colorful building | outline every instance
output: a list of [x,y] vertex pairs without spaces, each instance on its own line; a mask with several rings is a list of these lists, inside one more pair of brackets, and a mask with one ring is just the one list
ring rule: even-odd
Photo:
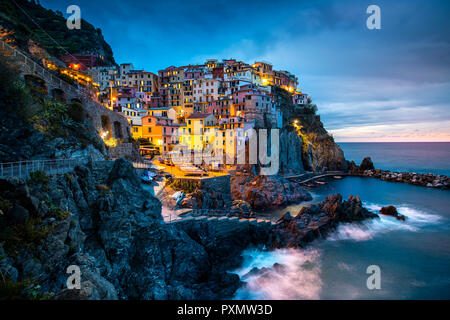
[[163,155],[172,150],[173,146],[179,142],[178,137],[178,130],[179,126],[171,119],[162,117],[152,116],[149,115],[142,117],[142,138],[147,139],[151,143],[155,145]]

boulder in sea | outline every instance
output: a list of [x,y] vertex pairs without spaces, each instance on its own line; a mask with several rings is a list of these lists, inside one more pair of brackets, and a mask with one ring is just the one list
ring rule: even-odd
[[319,237],[325,237],[328,232],[336,227],[339,223],[344,222],[348,223],[353,222],[360,222],[366,219],[379,217],[378,215],[369,211],[363,207],[361,200],[358,196],[351,196],[346,200],[343,201],[341,194],[329,195],[324,201],[317,204],[310,205],[302,208],[298,214],[294,217],[287,213],[277,221],[277,223],[272,230],[271,237],[271,245],[276,248],[286,247],[291,248],[303,247],[306,243],[310,242]]
[[380,214],[390,216],[392,216],[399,220],[405,221],[406,219],[406,217],[405,216],[398,213],[397,209],[393,206],[389,206],[385,207],[382,207],[380,210]]
[[370,157],[365,157],[367,158],[364,158],[360,165],[360,170],[364,171],[369,170],[375,170],[374,165]]

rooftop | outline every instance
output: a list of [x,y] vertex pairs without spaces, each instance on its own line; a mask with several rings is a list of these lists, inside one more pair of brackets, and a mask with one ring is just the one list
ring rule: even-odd
[[206,118],[212,114],[206,113],[195,113],[193,114],[192,114],[188,117],[186,118],[189,119],[202,119]]

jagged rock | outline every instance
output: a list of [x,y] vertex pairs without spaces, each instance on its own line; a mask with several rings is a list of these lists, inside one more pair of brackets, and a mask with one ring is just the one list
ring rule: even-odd
[[19,205],[15,205],[7,214],[7,218],[13,223],[18,224],[25,224],[25,223],[28,219],[30,215],[28,211],[23,207]]
[[[103,163],[80,166],[68,175],[50,175],[49,193],[33,188],[27,191],[22,180],[2,181],[0,188],[10,194],[21,194],[20,198],[11,198],[14,204],[33,197],[40,201],[39,208],[47,201],[71,213],[57,219],[49,215],[51,210],[38,209],[43,225],[51,227],[49,234],[30,250],[20,250],[17,258],[6,260],[1,270],[10,270],[16,282],[28,277],[38,281],[44,292],[58,292],[55,299],[160,299],[231,298],[233,293],[241,284],[237,275],[227,275],[227,266],[237,267],[243,246],[227,245],[227,249],[210,245],[215,242],[214,234],[193,238],[174,225],[167,225],[162,220],[160,202],[141,187],[132,164],[120,158],[113,164]],[[67,277],[66,268],[72,264],[80,266],[82,273],[82,283],[86,282],[86,290],[78,292],[64,290]],[[227,253],[227,261],[217,258],[223,253]],[[198,235],[205,231],[199,228]],[[241,237],[250,237],[243,232]],[[103,188],[95,187],[104,184]]]
[[124,159],[122,158],[115,161],[114,166],[109,176],[108,183],[110,184],[117,180],[121,179],[125,179],[135,186],[139,186],[140,184],[140,180],[138,176],[131,163]]
[[260,175],[255,177],[251,176],[237,176],[233,177],[231,187],[233,200],[243,200],[250,204],[254,210],[271,210],[269,209],[285,206],[291,203],[298,203],[304,201],[308,201],[312,199],[311,195],[298,184],[290,181],[280,176],[264,176]]
[[324,201],[301,209],[297,216],[293,217],[288,213],[279,219],[278,223],[273,229],[272,234],[271,245],[276,248],[285,247],[302,247],[313,240],[319,237],[324,237],[328,232],[336,227],[341,222],[350,222],[361,221],[365,219],[378,217],[378,215],[369,211],[363,207],[361,201],[358,196],[354,197],[350,196],[348,200],[342,202],[342,196],[339,194],[328,196]]
[[249,203],[245,201],[239,200],[234,200],[232,203],[230,210],[230,216],[236,216],[242,218],[250,218],[254,215],[252,211],[252,209]]
[[370,157],[367,157],[363,159],[359,167],[362,171],[369,170],[375,170],[374,165]]
[[399,220],[405,221],[406,217],[405,216],[398,213],[397,209],[393,206],[388,206],[386,207],[382,207],[380,210],[380,214],[390,216],[392,216]]
[[363,170],[352,162],[349,166],[349,170],[350,174],[357,176],[362,176],[376,178],[385,181],[406,183],[420,186],[424,186],[432,188],[446,189],[450,189],[450,178],[444,175],[426,174],[420,174],[409,172],[392,172],[387,170],[373,169]]
[[59,292],[53,297],[52,296],[52,300],[90,300],[92,296],[93,292],[93,285],[90,281],[86,281],[81,283],[81,289],[65,289]]

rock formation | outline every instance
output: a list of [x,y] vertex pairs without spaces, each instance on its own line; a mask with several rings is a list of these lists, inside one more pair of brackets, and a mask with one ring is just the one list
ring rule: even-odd
[[379,212],[380,212],[380,214],[394,217],[398,220],[400,220],[405,221],[406,217],[405,216],[398,213],[397,209],[393,206],[389,206],[385,207],[382,207]]
[[[100,163],[77,167],[73,173],[48,177],[42,176],[29,181],[13,178],[0,181],[0,192],[3,214],[0,218],[2,229],[0,270],[16,284],[31,279],[39,284],[42,292],[53,292],[55,299],[71,298],[88,299],[166,299],[227,298],[240,285],[239,279],[227,274],[225,269],[218,265],[212,247],[205,248],[206,242],[210,246],[212,239],[204,238],[196,242],[182,230],[173,225],[166,224],[161,220],[161,203],[141,187],[139,180],[131,164],[125,160],[120,159],[113,163]],[[78,294],[64,292],[67,277],[66,270],[71,264],[81,267],[83,287]]]
[[243,200],[250,204],[254,210],[268,210],[285,206],[292,203],[298,203],[304,201],[308,201],[312,199],[311,195],[298,184],[290,181],[280,176],[236,176],[232,178],[231,183],[232,200]]
[[362,206],[361,200],[357,197],[350,196],[348,200],[342,202],[342,196],[339,194],[328,196],[325,200],[317,204],[302,208],[300,212],[294,217],[288,212],[278,221],[279,223],[273,228],[271,244],[274,248],[289,247],[295,248],[303,247],[309,242],[317,238],[326,236],[329,231],[333,229],[341,222],[355,222],[370,218],[375,218],[379,215],[370,212]]
[[370,157],[365,157],[367,158],[364,158],[359,167],[360,169],[364,171],[367,170],[375,170],[374,165]]
[[385,181],[405,183],[420,186],[442,189],[450,189],[450,178],[444,175],[438,175],[429,173],[427,174],[420,174],[412,172],[393,172],[386,170],[375,169],[372,162],[371,158],[367,156],[363,161],[360,166],[357,166],[354,161],[349,162],[348,168],[351,175],[375,178]]

